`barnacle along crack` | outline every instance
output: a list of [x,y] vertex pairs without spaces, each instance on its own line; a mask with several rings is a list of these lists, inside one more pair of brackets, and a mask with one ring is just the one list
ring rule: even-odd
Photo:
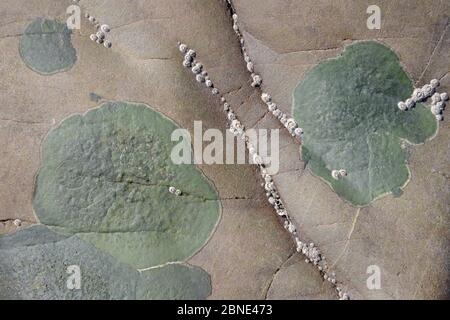
[[267,105],[268,109],[265,113],[262,118],[268,113],[271,113],[291,135],[301,141],[303,134],[303,129],[299,127],[294,118],[289,116],[278,108],[277,104],[272,101],[271,95],[261,90],[261,87],[263,80],[260,75],[256,74],[255,71],[254,65],[245,45],[245,41],[238,24],[238,15],[231,0],[224,0],[226,3],[230,12],[233,23],[233,30],[238,38],[241,50],[246,66],[247,71],[249,72],[252,80],[251,86],[259,89],[261,100]]
[[245,145],[249,153],[250,158],[260,171],[261,176],[263,180],[263,184],[268,202],[273,206],[282,225],[289,233],[294,242],[297,251],[302,253],[306,257],[305,261],[310,262],[316,267],[323,278],[331,283],[340,299],[345,300],[349,299],[348,294],[344,292],[336,280],[334,272],[330,272],[325,258],[316,246],[312,243],[306,243],[301,240],[294,222],[286,208],[273,180],[272,176],[267,172],[265,161],[258,153],[251,136],[247,134],[244,126],[237,117],[233,109],[230,104],[211,80],[208,73],[204,68],[203,64],[197,60],[197,54],[195,50],[191,49],[184,43],[178,42],[178,47],[181,53],[184,54],[183,67],[190,68],[195,77],[197,82],[204,84],[214,96],[220,97],[220,101],[223,105],[223,110],[228,121],[230,131],[239,138],[245,141]]

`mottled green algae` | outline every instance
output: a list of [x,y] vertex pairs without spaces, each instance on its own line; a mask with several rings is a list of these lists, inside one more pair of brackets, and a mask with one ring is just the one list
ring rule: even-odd
[[[321,63],[312,69],[294,91],[294,116],[305,132],[302,148],[302,158],[307,161],[313,173],[327,181],[335,192],[345,199],[356,205],[366,205],[378,197],[394,190],[398,191],[408,181],[409,175],[406,163],[407,155],[401,145],[403,139],[413,143],[422,143],[435,134],[437,125],[433,115],[420,103],[412,110],[405,112],[398,109],[397,104],[410,96],[413,90],[411,81],[401,66],[398,58],[394,52],[377,42],[359,42],[347,47],[342,56]],[[348,173],[347,177],[336,181],[330,176],[333,169],[345,169]]]
[[68,29],[66,24],[54,20],[50,20],[42,18],[38,18],[28,25],[23,34],[20,41],[20,53],[23,60],[31,69],[41,74],[47,75],[52,74],[70,69],[75,63],[77,59],[76,52],[71,42],[71,30]]
[[[106,104],[85,114],[70,117],[48,135],[43,146],[42,165],[37,178],[34,199],[34,208],[41,222],[61,233],[75,234],[122,261],[138,268],[146,268],[168,262],[184,260],[201,248],[209,238],[215,227],[220,215],[220,205],[217,193],[212,185],[195,165],[174,165],[170,158],[171,149],[179,141],[171,142],[171,134],[177,127],[173,122],[144,105],[120,102]],[[174,186],[184,192],[181,197],[168,192],[169,186]]]
[[[98,250],[92,245],[80,239],[76,236],[64,236],[55,233],[43,225],[37,225],[21,230],[14,234],[0,237],[0,299],[38,299],[42,300],[57,299],[84,300],[103,299],[204,299],[211,294],[210,276],[200,268],[178,264],[159,267],[145,271],[139,272],[126,264],[121,263],[111,256]],[[80,289],[67,286],[75,275],[69,267],[78,267]]]

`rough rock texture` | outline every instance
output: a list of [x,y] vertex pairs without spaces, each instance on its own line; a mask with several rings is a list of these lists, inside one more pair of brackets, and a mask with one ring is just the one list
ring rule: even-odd
[[[221,1],[201,0],[182,1],[150,0],[122,1],[80,0],[81,7],[112,27],[110,38],[114,46],[110,51],[90,41],[89,36],[95,29],[84,21],[81,29],[72,34],[72,43],[77,53],[77,62],[70,70],[49,76],[43,76],[29,69],[19,55],[20,39],[27,25],[39,17],[64,20],[66,7],[73,1],[39,0],[3,0],[0,5],[0,142],[0,172],[1,234],[17,230],[11,221],[19,217],[25,225],[37,222],[32,207],[34,179],[41,164],[40,147],[46,134],[68,116],[86,111],[105,101],[138,101],[149,105],[191,131],[195,120],[202,120],[204,128],[225,128],[225,120],[219,103],[208,94],[181,65],[181,57],[174,43],[180,39],[197,50],[212,79],[225,94],[247,127],[278,128],[280,124],[267,114],[258,92],[249,86],[249,79],[230,20]],[[282,166],[276,180],[284,201],[295,218],[302,236],[317,243],[336,270],[337,278],[347,285],[354,298],[444,298],[448,291],[448,242],[450,122],[444,120],[436,137],[426,144],[408,148],[411,180],[400,197],[387,196],[359,209],[343,201],[322,181],[310,173],[298,156],[299,145],[282,130],[280,137]],[[450,91],[449,65],[450,57],[449,2],[428,0],[378,1],[382,11],[382,30],[366,29],[368,1],[311,1],[235,0],[241,26],[257,72],[264,77],[264,87],[285,112],[292,114],[292,94],[306,72],[325,59],[336,57],[351,40],[377,39],[394,50],[413,82],[421,85],[435,77],[441,79],[442,90]],[[285,273],[281,267],[293,253],[292,244],[265,200],[254,167],[230,166],[201,166],[202,171],[214,183],[223,207],[221,220],[209,243],[188,262],[201,267],[211,275],[212,298],[275,298]],[[292,272],[293,281],[299,288],[291,288],[292,298],[317,297],[318,291],[311,290],[310,283],[321,283],[318,273],[311,272],[308,281],[296,272]],[[381,267],[382,290],[368,290],[366,268],[373,263]],[[299,269],[310,268],[301,260]]]
[[[314,241],[328,258],[328,263],[334,267],[338,279],[348,286],[351,296],[355,298],[448,298],[449,278],[448,250],[449,240],[450,180],[449,143],[450,131],[448,107],[444,114],[448,121],[440,122],[437,137],[423,145],[407,147],[411,179],[400,197],[389,195],[359,209],[343,201],[323,181],[312,175],[306,163],[298,161],[298,145],[287,135],[279,135],[286,144],[280,157],[280,162],[289,164],[274,179],[303,236]],[[399,56],[400,62],[415,84],[421,86],[434,78],[441,79],[440,91],[450,91],[450,29],[449,25],[450,3],[442,1],[378,1],[382,14],[382,30],[368,30],[366,25],[368,1],[302,1],[234,0],[235,5],[248,50],[255,64],[255,69],[264,79],[263,87],[284,112],[292,114],[294,90],[304,78],[306,72],[325,59],[337,57],[352,40],[377,40],[389,47]],[[372,264],[381,268],[381,290],[369,290],[366,285],[367,269]],[[267,115],[258,123],[259,127],[279,127],[273,118]],[[264,108],[263,103],[253,108]]]
[[[255,122],[264,112],[247,113],[245,109],[260,98],[245,87],[247,76],[242,68],[239,48],[229,27],[227,12],[219,1],[155,1],[141,0],[128,2],[125,7],[123,1],[79,1],[84,13],[86,9],[100,21],[113,27],[109,36],[114,46],[109,51],[88,39],[95,29],[83,19],[81,30],[75,30],[72,35],[72,43],[77,52],[77,62],[70,70],[45,77],[29,69],[18,54],[21,36],[27,25],[40,16],[64,22],[66,9],[73,1],[39,0],[5,1],[0,3],[0,58],[0,138],[0,174],[2,181],[0,188],[0,234],[17,231],[12,220],[20,218],[23,226],[38,222],[32,207],[32,198],[35,187],[35,177],[43,163],[40,158],[42,142],[49,131],[58,127],[62,120],[75,114],[81,114],[107,101],[136,101],[149,105],[192,133],[194,120],[203,120],[203,129],[218,128],[225,132],[226,122],[217,99],[211,98],[182,66],[176,42],[181,39],[202,53],[202,61],[215,66],[209,69],[214,80],[223,83],[222,90],[238,104],[249,121]],[[214,184],[222,204],[222,218],[207,246],[187,262],[201,267],[211,276],[213,298],[263,298],[274,273],[292,252],[292,244],[265,199],[256,170],[250,165],[201,165],[201,170]]]

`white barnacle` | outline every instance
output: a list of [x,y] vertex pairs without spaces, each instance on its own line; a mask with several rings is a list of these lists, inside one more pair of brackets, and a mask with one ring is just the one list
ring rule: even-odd
[[398,108],[402,111],[406,111],[408,108],[405,102],[399,102],[398,104]]
[[187,53],[188,48],[186,44],[181,43],[180,45],[179,43],[179,51],[185,54],[186,53]]
[[347,175],[347,171],[344,169],[340,169],[339,171],[339,175],[342,177],[346,177]]
[[435,115],[437,115],[441,113],[442,111],[440,107],[439,108],[438,104],[435,104],[431,106],[430,111]]
[[438,87],[440,85],[439,80],[435,79],[432,79],[430,82],[430,84],[434,89]]
[[192,62],[194,61],[194,58],[187,53],[186,53],[184,57],[184,60]]
[[262,157],[255,153],[253,156],[253,162],[258,165],[261,165],[263,161],[262,158]]
[[293,118],[288,118],[286,121],[286,128],[291,131],[295,129],[298,126],[296,122]]
[[443,121],[443,119],[444,119],[442,114],[438,114],[436,115],[435,116],[437,121]]
[[251,85],[253,87],[259,87],[262,83],[262,78],[258,75],[253,75],[252,77],[253,81]]
[[187,60],[184,60],[183,62],[183,66],[188,68],[192,66],[192,65],[191,61]]
[[268,102],[268,109],[270,112],[274,112],[277,108],[277,105],[276,104],[272,102]]
[[13,223],[16,227],[20,227],[22,223],[23,222],[19,219],[15,219],[13,222]]
[[192,49],[189,49],[187,53],[188,56],[192,58],[195,58],[196,56],[196,51]]
[[[415,101],[413,99],[409,98],[405,101],[405,103],[408,109],[410,109],[414,107],[415,103]],[[416,100],[419,101],[421,100]]]
[[232,18],[235,22],[236,20],[237,22],[238,16],[235,12],[232,16]]
[[96,34],[96,36],[100,39],[104,40],[106,35],[105,34],[104,32],[100,31],[99,30]]
[[273,205],[274,203],[275,205],[275,199],[273,197],[269,197],[268,200],[269,203]]
[[104,32],[105,33],[109,33],[111,30],[109,26],[109,25],[104,24],[100,26],[100,30]]
[[209,87],[213,87],[213,84],[211,80],[209,79],[208,78],[205,82],[206,86]]
[[287,216],[287,214],[286,210],[279,210],[278,209],[277,214],[282,217]]
[[206,82],[205,81],[205,77],[201,74],[197,74],[196,77],[196,81],[200,83]]
[[213,88],[211,92],[213,92],[211,93],[215,95],[219,94],[219,90],[217,88]]
[[182,191],[178,189],[175,191],[175,195],[180,196],[182,195]]
[[238,129],[243,127],[240,121],[236,119],[233,119],[231,123],[231,127]]
[[247,63],[247,68],[249,72],[253,72],[254,70],[254,66],[252,62],[251,61]]
[[111,48],[112,47],[112,43],[110,41],[106,40],[105,40],[104,44],[103,44],[105,48]]
[[414,102],[418,102],[422,101],[427,98],[427,95],[426,95],[424,90],[422,89],[415,89],[411,98]]
[[228,119],[228,120],[232,121],[232,120],[236,119],[236,118],[235,114],[231,111],[230,112],[229,111],[227,115]]
[[226,113],[227,112],[230,110],[230,106],[229,103],[225,102],[223,105],[223,109]]
[[172,186],[170,186],[169,189],[168,189],[171,194],[175,194],[176,190],[176,188]]
[[430,96],[434,93],[435,89],[429,84],[427,84],[422,87],[422,91],[423,93],[425,98]]
[[267,103],[271,102],[272,98],[271,98],[270,94],[264,92],[261,94],[261,98],[263,102],[267,104]]
[[338,180],[340,177],[339,171],[337,170],[332,170],[331,175],[333,179]]
[[90,14],[89,13],[85,13],[85,18],[88,19],[90,18]]
[[95,34],[91,34],[90,37],[91,40],[95,42],[96,40],[97,42],[98,38]]
[[441,93],[440,96],[442,101],[445,101],[449,100],[449,96],[448,93],[444,92],[445,93]]
[[191,71],[195,74],[197,74],[201,73],[203,66],[201,63],[195,63],[191,70],[193,70]]
[[431,98],[432,103],[434,104],[441,101],[441,95],[439,93],[435,93]]
[[439,101],[441,102],[438,102],[435,104],[437,108],[441,111],[443,111],[445,108],[445,103],[443,101]]
[[276,117],[278,117],[281,113],[282,112],[278,109],[275,110],[271,113]]
[[96,42],[96,43],[101,44],[105,43],[104,42],[104,39],[100,38],[98,38]]
[[[272,191],[274,190],[274,186],[272,182],[266,182],[264,185],[265,190],[268,191]],[[258,156],[257,154],[254,154],[253,157]]]
[[95,23],[96,19],[94,16],[89,16],[88,20],[89,20],[90,23]]
[[288,227],[288,231],[291,233],[295,233],[296,231],[296,230],[295,226],[291,223],[289,223]]
[[303,134],[304,133],[302,128],[299,127],[294,130],[294,134],[299,137],[301,137]]

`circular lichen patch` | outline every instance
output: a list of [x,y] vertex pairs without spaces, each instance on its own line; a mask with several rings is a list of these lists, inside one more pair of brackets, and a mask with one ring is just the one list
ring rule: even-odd
[[[74,235],[66,236],[55,233],[43,225],[37,225],[21,230],[14,234],[0,237],[0,300],[9,299],[38,299],[42,300],[65,299],[178,299],[204,299],[211,294],[210,276],[201,268],[180,264],[171,264],[139,272],[131,267],[102,252]],[[73,281],[79,281],[75,287]]]
[[76,63],[76,51],[72,45],[71,40],[71,32],[67,27],[67,25],[54,20],[50,20],[42,18],[38,18],[28,25],[21,38],[20,45],[20,53],[23,60],[31,69],[41,74],[47,75],[68,70]]
[[[437,125],[433,115],[420,103],[412,110],[406,112],[398,110],[397,103],[412,95],[413,87],[411,81],[401,66],[397,54],[378,42],[358,42],[347,47],[342,56],[323,62],[312,69],[294,91],[294,116],[305,131],[305,135],[302,146],[302,157],[309,165],[313,173],[327,181],[335,192],[345,199],[356,205],[366,205],[381,195],[394,191],[397,195],[409,178],[409,173],[406,163],[407,158],[406,151],[401,147],[403,139],[413,143],[421,143],[433,136],[437,129]],[[334,180],[331,175],[331,170],[346,169],[348,176],[339,180]]]
[[[37,178],[34,199],[34,208],[41,222],[61,233],[76,234],[81,238],[92,243],[98,248],[137,268],[143,268],[186,259],[202,247],[210,237],[220,217],[220,205],[215,188],[195,165],[177,165],[172,162],[170,156],[172,148],[180,142],[171,142],[171,134],[177,127],[172,121],[145,105],[120,102],[106,104],[85,114],[70,117],[48,135],[43,146],[43,163]],[[183,191],[180,197],[167,191],[171,185]]]

